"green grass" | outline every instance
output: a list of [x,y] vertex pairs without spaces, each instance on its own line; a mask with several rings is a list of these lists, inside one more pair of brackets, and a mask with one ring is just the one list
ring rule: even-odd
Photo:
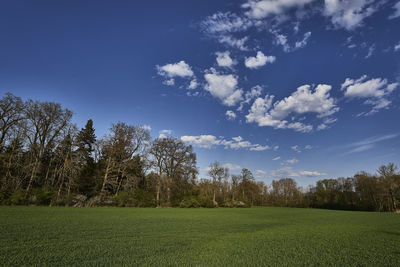
[[37,207],[5,207],[0,207],[0,264],[4,266],[39,265],[58,266],[62,265],[89,266],[101,265],[206,266],[233,266],[288,265],[389,266],[400,266],[400,216],[396,214],[283,208],[218,209],[155,209],[133,208],[87,208]]

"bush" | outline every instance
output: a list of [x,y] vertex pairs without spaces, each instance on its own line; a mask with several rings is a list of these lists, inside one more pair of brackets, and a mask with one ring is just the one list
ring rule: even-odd
[[199,196],[199,202],[201,207],[209,208],[213,208],[215,207],[213,201],[210,197],[203,195],[204,196]]
[[49,204],[55,201],[56,193],[56,192],[54,189],[45,187],[43,188],[38,188],[33,190],[30,198],[29,199],[31,204],[42,205],[51,205]]
[[119,192],[113,196],[110,197],[110,199],[116,206],[121,207],[127,206],[129,198],[129,193],[125,191],[121,191]]
[[181,202],[179,206],[181,208],[196,208],[200,207],[200,203],[198,201],[195,197],[187,197],[189,198],[184,198]]
[[155,206],[154,197],[152,193],[141,189],[139,189],[135,191],[133,195],[133,205],[139,207],[153,207]]
[[23,205],[27,204],[26,197],[25,199],[26,191],[27,190],[20,189],[13,192],[10,198],[10,204],[15,205]]

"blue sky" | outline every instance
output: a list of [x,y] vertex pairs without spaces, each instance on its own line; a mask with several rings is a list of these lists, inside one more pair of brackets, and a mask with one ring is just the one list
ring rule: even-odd
[[233,1],[0,1],[0,93],[10,92],[25,99],[56,101],[74,111],[74,120],[81,128],[89,117],[94,120],[97,136],[101,137],[113,122],[122,121],[136,125],[150,126],[153,138],[170,135],[181,139],[195,147],[201,176],[205,176],[207,165],[216,159],[230,168],[232,173],[239,172],[241,167],[248,167],[259,180],[270,182],[273,178],[293,177],[303,186],[314,183],[318,179],[351,175],[362,170],[373,172],[381,165],[390,162],[400,163],[399,85],[400,79],[400,1],[354,0],[350,1],[328,0],[245,0]]

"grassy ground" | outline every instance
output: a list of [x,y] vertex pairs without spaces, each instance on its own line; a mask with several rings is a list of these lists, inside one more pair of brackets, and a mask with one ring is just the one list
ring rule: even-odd
[[221,209],[165,209],[119,208],[5,207],[0,207],[0,264],[5,266],[38,265],[58,266],[62,265],[89,266],[99,265],[208,266],[225,266],[240,265],[244,266],[277,265],[328,265],[351,266],[361,265],[400,266],[400,215],[396,214],[281,208]]

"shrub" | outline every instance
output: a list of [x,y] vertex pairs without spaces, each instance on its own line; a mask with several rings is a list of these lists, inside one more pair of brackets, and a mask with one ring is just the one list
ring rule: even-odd
[[33,190],[30,198],[30,202],[31,204],[42,205],[50,205],[50,203],[55,201],[56,193],[55,189],[44,187],[42,188],[37,188]]
[[133,205],[139,207],[154,207],[155,205],[154,201],[154,197],[152,193],[141,189],[139,189],[135,191],[133,195]]
[[27,190],[20,189],[13,192],[10,198],[10,203],[13,205],[22,205],[27,204],[26,197],[25,199],[26,191]]
[[195,197],[186,197],[188,198],[184,198],[181,202],[179,206],[179,207],[184,208],[196,208],[200,207],[200,203],[198,201]]
[[125,191],[121,191],[119,192],[113,196],[110,197],[110,199],[116,206],[121,207],[127,206],[129,198],[129,193]]

